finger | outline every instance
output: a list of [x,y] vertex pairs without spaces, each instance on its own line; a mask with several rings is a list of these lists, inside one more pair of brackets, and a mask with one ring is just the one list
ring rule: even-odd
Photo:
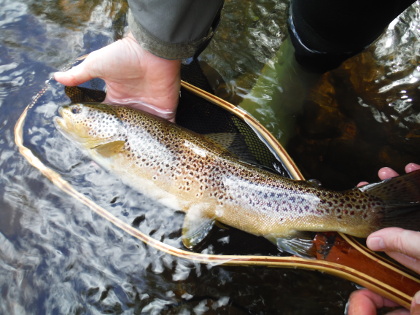
[[372,250],[376,251],[397,252],[416,259],[418,264],[420,257],[420,246],[417,245],[420,243],[420,232],[411,231],[398,228],[387,228],[380,230],[373,233],[368,237],[366,242],[368,247]]
[[404,254],[397,252],[393,252],[385,251],[386,254],[403,265],[419,274],[420,272],[420,260]]
[[368,184],[368,182],[364,181],[360,182],[357,186],[358,187],[360,187]]
[[414,163],[410,163],[406,165],[405,170],[407,173],[420,169],[420,165]]
[[420,291],[418,291],[414,296],[412,301],[410,311],[412,312],[409,314],[414,315],[420,315]]
[[377,315],[377,308],[388,307],[394,307],[399,305],[377,294],[372,292],[367,289],[362,289],[357,291],[356,291],[351,294],[348,303],[347,314],[350,315],[364,314],[365,315]]
[[381,180],[384,180],[389,178],[398,176],[399,174],[395,171],[392,169],[388,167],[383,167],[378,171],[378,175]]
[[76,86],[90,80],[94,78],[94,77],[89,70],[89,65],[90,61],[89,56],[80,64],[64,72],[58,72],[54,73],[55,80],[64,85],[69,86]]
[[54,76],[55,80],[64,85],[69,86],[76,86],[92,79],[93,78],[85,69],[82,64],[79,65],[65,72],[58,72],[54,73]]

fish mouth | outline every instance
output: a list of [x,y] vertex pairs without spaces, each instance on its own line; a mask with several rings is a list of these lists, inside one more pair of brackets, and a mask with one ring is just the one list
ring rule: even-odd
[[61,106],[58,110],[58,114],[61,116],[56,116],[53,118],[53,122],[57,129],[61,132],[63,132],[68,129],[67,126],[68,128],[66,121],[63,117],[63,110]]
[[73,135],[72,134],[71,130],[73,129],[72,122],[67,119],[66,118],[65,112],[61,106],[58,110],[59,117],[58,115],[53,118],[53,122],[56,128],[62,135],[71,140],[75,140]]
[[73,142],[83,147],[87,147],[89,149],[96,147],[96,142],[89,137],[84,130],[75,124],[70,113],[67,111],[67,107],[65,106],[63,107],[59,107],[58,111],[58,115],[53,118],[53,122],[56,128],[64,137]]

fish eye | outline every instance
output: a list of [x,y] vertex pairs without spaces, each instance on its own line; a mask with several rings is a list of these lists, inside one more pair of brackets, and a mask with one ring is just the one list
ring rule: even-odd
[[73,106],[71,109],[71,111],[73,114],[77,114],[81,112],[81,108],[77,106]]

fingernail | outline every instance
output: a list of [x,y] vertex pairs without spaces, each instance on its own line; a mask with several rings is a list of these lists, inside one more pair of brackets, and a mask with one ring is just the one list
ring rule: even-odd
[[383,239],[380,237],[373,237],[367,239],[367,246],[372,250],[377,251],[381,250],[385,248],[385,245]]
[[405,168],[406,172],[411,172],[416,170],[420,168],[420,165],[415,163],[410,163],[408,164],[407,164]]

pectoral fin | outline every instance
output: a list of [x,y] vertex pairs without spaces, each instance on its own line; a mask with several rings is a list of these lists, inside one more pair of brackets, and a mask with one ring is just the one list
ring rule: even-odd
[[313,239],[313,235],[310,233],[300,232],[296,232],[293,236],[287,237],[266,237],[276,245],[280,252],[286,252],[300,257],[307,258],[315,258],[316,256]]
[[93,148],[94,149],[101,155],[107,157],[109,157],[121,151],[125,145],[125,141],[119,140],[117,141],[113,141],[103,144],[98,145]]
[[184,222],[182,232],[182,241],[185,247],[190,249],[198,244],[205,238],[212,228],[215,222],[214,218],[210,218],[206,216],[204,212],[199,208],[194,209],[190,209],[187,213]]

